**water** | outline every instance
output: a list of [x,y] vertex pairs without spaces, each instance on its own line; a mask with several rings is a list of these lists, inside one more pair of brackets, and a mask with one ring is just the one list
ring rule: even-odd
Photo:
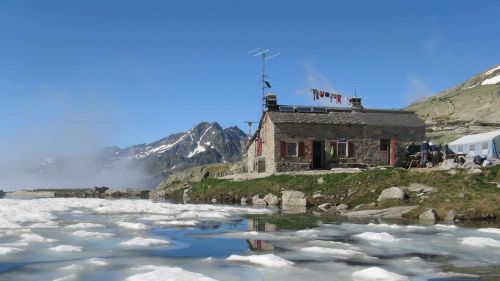
[[266,209],[207,205],[180,205],[139,200],[71,199],[0,199],[0,280],[130,280],[274,280],[348,280],[361,281],[370,280],[411,281],[466,280],[500,280],[500,229],[490,226],[473,228],[444,225],[416,225],[405,222],[367,221],[354,222],[312,213],[289,215],[282,215]]

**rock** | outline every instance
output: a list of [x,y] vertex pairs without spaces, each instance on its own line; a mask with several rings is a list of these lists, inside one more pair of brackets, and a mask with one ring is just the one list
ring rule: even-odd
[[372,207],[376,206],[376,202],[371,202],[373,203],[369,203],[368,206]]
[[456,175],[457,173],[457,171],[455,170],[451,170],[447,173],[451,175]]
[[212,198],[211,201],[211,203],[215,203],[213,204],[217,203],[217,199],[216,198]]
[[455,221],[456,217],[456,211],[453,209],[452,209],[448,211],[444,219],[444,221],[451,222]]
[[406,189],[411,192],[424,193],[430,193],[435,191],[435,188],[423,184],[417,183],[410,183],[408,188]]
[[262,199],[269,205],[278,205],[279,203],[279,198],[275,195],[271,193],[269,193]]
[[321,193],[317,192],[313,194],[312,197],[314,199],[323,198],[324,197]]
[[451,202],[451,200],[447,198],[446,197],[445,202]]
[[481,174],[482,172],[482,170],[477,168],[472,168],[468,170],[467,174],[476,175]]
[[341,205],[336,206],[336,210],[344,211],[348,209],[348,205],[344,204],[339,204]]
[[241,202],[242,205],[246,205],[248,202],[248,198],[244,197],[242,197],[240,202]]
[[324,184],[325,180],[324,182],[324,179],[321,177],[317,179],[317,183],[320,185]]
[[462,198],[464,198],[465,194],[464,196],[464,193],[459,193],[457,196],[457,197]]
[[382,192],[378,198],[377,201],[379,202],[390,199],[403,200],[407,198],[408,197],[406,193],[401,188],[397,187],[392,187],[382,191]]
[[419,220],[425,223],[435,223],[438,219],[438,218],[437,214],[435,210],[436,209],[430,208],[428,210],[423,213],[419,216]]
[[304,207],[308,204],[306,200],[303,192],[297,191],[289,190],[287,191],[283,191],[282,194],[282,205],[285,206],[291,206]]
[[357,210],[365,206],[363,205],[365,204],[358,204],[360,205],[356,205],[353,209],[353,210]]
[[104,186],[100,187],[94,186],[92,189],[93,192],[98,193],[105,193],[108,189],[109,191],[109,188]]
[[331,208],[332,204],[330,203],[326,203],[319,205],[318,208],[323,211],[329,211]]
[[262,207],[266,207],[267,205],[267,203],[262,199],[261,199],[259,195],[256,195],[252,197],[252,202],[253,206]]
[[365,217],[388,218],[401,218],[403,214],[405,214],[417,208],[417,206],[400,206],[398,207],[393,207],[384,209],[370,210],[353,211],[347,212],[343,212],[341,213],[343,216],[357,218],[357,217],[361,218]]
[[445,170],[449,170],[454,169],[458,167],[458,163],[455,163],[454,159],[447,159],[443,161],[441,165],[441,169]]
[[262,207],[266,207],[267,205],[267,203],[262,199],[258,199],[252,202],[253,204],[253,206]]

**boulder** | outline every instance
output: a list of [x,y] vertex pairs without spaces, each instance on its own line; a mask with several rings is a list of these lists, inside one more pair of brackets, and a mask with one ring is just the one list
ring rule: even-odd
[[481,174],[482,172],[482,170],[477,168],[472,168],[468,170],[467,174],[476,175]]
[[330,203],[326,203],[319,205],[318,208],[323,211],[329,211],[331,208],[332,204]]
[[451,222],[455,221],[456,217],[456,211],[453,209],[452,209],[448,211],[444,219],[444,221]]
[[266,207],[267,205],[267,203],[262,199],[261,199],[259,195],[256,195],[252,197],[252,202],[253,206],[262,207]]
[[449,170],[448,174],[452,175],[456,175],[457,173],[457,171],[453,169],[451,170]]
[[109,188],[104,186],[100,187],[94,186],[92,189],[93,192],[98,193],[105,193],[108,189],[109,191]]
[[319,192],[315,192],[312,196],[313,199],[323,198],[324,196]]
[[410,183],[407,189],[407,190],[411,192],[424,193],[430,193],[435,191],[435,188],[423,184],[417,183]]
[[262,199],[269,205],[278,205],[279,203],[279,198],[275,195],[271,193],[269,193]]
[[449,170],[454,169],[458,167],[458,163],[455,163],[454,159],[447,159],[443,161],[441,165],[441,169],[445,170]]
[[348,205],[344,204],[341,204],[337,206],[336,207],[335,209],[340,211],[344,211],[348,209]]
[[217,203],[217,199],[216,198],[212,198],[211,201],[211,203],[215,203],[213,204]]
[[303,192],[297,191],[289,190],[287,191],[282,191],[282,205],[285,206],[291,206],[304,207],[308,204],[306,200]]
[[423,213],[419,216],[419,220],[425,223],[435,223],[438,219],[437,213],[434,208],[429,208],[428,210]]
[[246,205],[248,202],[248,198],[244,197],[242,197],[240,202],[241,202],[242,205]]
[[386,200],[392,199],[401,200],[408,198],[408,196],[403,189],[402,189],[398,187],[392,187],[382,191],[382,192],[378,198],[377,201],[380,202]]
[[324,182],[325,182],[323,178],[322,177],[317,179],[317,183],[320,185],[324,184]]

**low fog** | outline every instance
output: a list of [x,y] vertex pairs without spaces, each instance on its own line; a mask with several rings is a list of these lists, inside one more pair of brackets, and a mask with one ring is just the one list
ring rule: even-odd
[[118,188],[133,187],[143,187],[148,177],[144,169],[136,165],[132,155],[115,161],[103,161],[110,157],[103,157],[104,148],[112,144],[119,132],[120,124],[117,120],[117,112],[103,106],[105,102],[101,100],[87,97],[77,100],[67,100],[68,95],[46,94],[42,93],[34,99],[30,98],[24,99],[22,104],[17,104],[15,108],[2,112],[0,122],[11,122],[16,127],[3,133],[0,142],[0,188],[6,191],[26,189],[45,188],[86,188],[96,186],[105,186]]

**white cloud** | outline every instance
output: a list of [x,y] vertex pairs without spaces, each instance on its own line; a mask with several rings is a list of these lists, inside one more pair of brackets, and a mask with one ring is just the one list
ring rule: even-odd
[[[316,68],[314,66],[309,60],[304,63],[304,77],[305,82],[303,87],[294,90],[294,94],[305,97],[308,100],[313,100],[313,97],[311,91],[312,88],[319,89],[334,93],[338,93],[338,92],[333,85],[326,75],[325,75]],[[338,106],[334,103],[332,104],[328,98],[317,100],[318,105]]]
[[435,94],[435,92],[429,88],[429,87],[421,78],[414,74],[409,74],[407,78],[407,89],[406,96],[409,102],[412,102],[426,98]]

